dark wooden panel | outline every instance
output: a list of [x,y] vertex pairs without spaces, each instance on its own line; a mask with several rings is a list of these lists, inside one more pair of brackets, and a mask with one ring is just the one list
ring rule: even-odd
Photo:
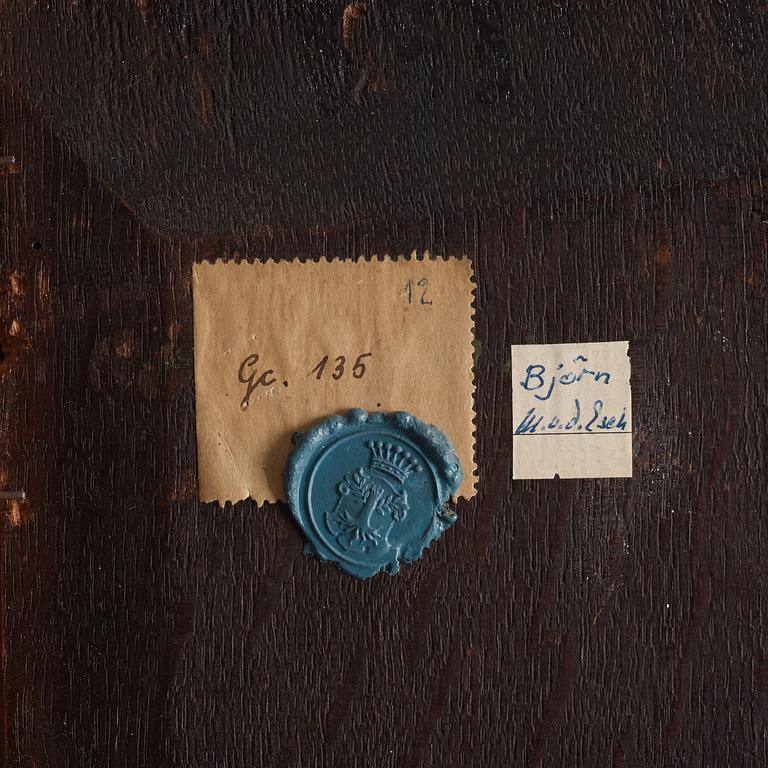
[[[749,124],[761,108],[763,84],[745,101],[748,79],[765,65],[752,46],[765,21],[757,10],[688,9],[671,32],[652,11],[618,5],[545,4],[516,23],[540,36],[509,42],[546,104],[556,83],[564,84],[553,118],[531,124],[560,148],[587,145],[588,125],[564,122],[565,105],[607,108],[598,81],[574,68],[572,80],[560,79],[569,58],[556,45],[571,34],[598,63],[601,40],[619,45],[601,66],[618,93],[620,42],[656,30],[649,66],[659,79],[657,114],[684,138],[698,137],[692,176],[681,163],[639,175],[620,192],[612,179],[577,164],[566,181],[558,148],[549,169],[539,147],[510,199],[541,177],[552,191],[509,206],[496,176],[510,171],[487,147],[495,124],[462,117],[467,98],[441,141],[459,131],[451,188],[429,160],[392,181],[392,162],[408,168],[406,125],[391,146],[386,123],[369,131],[370,158],[349,165],[331,152],[328,179],[320,179],[318,148],[337,128],[344,143],[366,114],[313,129],[310,122],[265,140],[265,179],[255,173],[263,156],[215,111],[220,104],[232,122],[251,82],[254,106],[243,118],[254,136],[262,102],[267,134],[291,119],[259,89],[257,62],[282,62],[279,43],[304,41],[314,56],[327,35],[340,33],[340,5],[283,17],[274,9],[235,25],[235,6],[212,4],[188,21],[149,1],[96,13],[74,3],[58,13],[8,0],[2,12],[19,57],[0,101],[1,172],[0,309],[0,489],[25,488],[25,502],[2,502],[3,751],[8,766],[594,766],[763,765],[768,755],[768,649],[766,645],[766,327],[766,229],[768,198]],[[415,249],[469,253],[477,270],[477,428],[480,494],[459,506],[460,521],[416,564],[394,577],[357,582],[301,555],[301,538],[284,507],[241,503],[222,510],[196,501],[190,266],[195,259],[363,256]],[[626,338],[632,341],[636,471],[633,480],[511,482],[509,344]],[[156,39],[183,39],[182,24],[210,26],[229,85],[211,84],[210,140],[188,135],[187,111],[206,76],[173,45],[146,82],[119,79],[121,53]],[[721,44],[694,57],[740,76],[712,104],[724,127],[716,136],[686,107],[694,80],[664,69],[684,55],[658,46],[707,24],[724,30]],[[609,168],[620,171],[625,157],[643,164],[661,145],[608,117]],[[399,91],[378,109],[422,109],[437,128],[414,133],[414,156],[430,151],[447,109],[430,90],[406,97]],[[438,17],[458,52],[486,28],[463,17],[493,8],[474,3]],[[310,79],[296,99],[325,101],[333,76],[292,53]],[[177,121],[158,147],[146,138],[152,109]],[[253,59],[230,58],[220,40],[254,41]],[[358,100],[340,101],[340,115],[380,97],[366,85]],[[399,11],[379,9],[375,27],[400,29]],[[726,163],[718,180],[704,179],[719,152]],[[644,26],[618,32],[615,19],[645,19]],[[284,26],[263,50],[256,32]],[[618,103],[631,124],[631,87]],[[504,116],[503,82],[489,85]],[[425,180],[400,199],[417,168]],[[450,93],[452,76],[431,71]],[[499,128],[501,150],[516,136]],[[629,47],[625,67],[642,66]],[[750,173],[727,175],[743,159]],[[108,86],[93,77],[102,65]]]
[[394,2],[319,0],[278,4],[261,0],[110,0],[109,4],[68,1],[4,0],[0,32],[4,71],[109,186],[155,230],[187,237],[245,231],[253,225],[344,224],[357,218],[427,218],[437,212],[479,206],[495,214],[501,206],[557,195],[565,205],[572,196],[613,193],[690,174],[719,177],[728,172],[768,164],[764,130],[768,98],[768,58],[765,53],[768,18],[763,0],[664,0],[539,0],[522,6],[493,0],[400,0]]

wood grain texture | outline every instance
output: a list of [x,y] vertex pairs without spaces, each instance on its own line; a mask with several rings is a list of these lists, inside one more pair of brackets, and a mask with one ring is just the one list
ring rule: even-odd
[[[24,501],[2,501],[2,764],[10,766],[136,766],[200,768],[227,766],[762,766],[768,757],[768,648],[766,424],[768,179],[764,178],[765,14],[760,4],[540,3],[522,15],[490,3],[308,5],[293,9],[235,2],[34,3],[4,0],[0,67],[0,490],[24,489]],[[476,270],[478,497],[459,506],[459,522],[417,563],[396,576],[361,583],[301,555],[301,538],[285,507],[241,503],[222,509],[196,502],[191,265],[198,258],[361,257],[426,249],[438,254],[468,253]],[[635,476],[632,480],[511,481],[510,344],[628,339],[633,361]]]

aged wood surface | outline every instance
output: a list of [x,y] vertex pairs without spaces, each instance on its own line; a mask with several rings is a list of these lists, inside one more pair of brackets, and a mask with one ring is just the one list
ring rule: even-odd
[[[764,176],[768,13],[760,3],[539,2],[521,12],[490,2],[261,4],[232,1],[99,3],[4,1],[0,13],[0,492],[24,491],[25,498],[2,498],[2,716],[0,766],[198,767],[231,766],[764,766],[768,760],[768,481],[766,477],[768,176]],[[361,257],[420,249],[470,255],[476,268],[478,497],[459,505],[459,524],[402,574],[361,583],[301,555],[301,538],[285,507],[242,503],[222,509],[196,502],[191,264],[201,258]],[[633,480],[511,481],[509,345],[522,342],[593,341],[632,340],[635,472]]]

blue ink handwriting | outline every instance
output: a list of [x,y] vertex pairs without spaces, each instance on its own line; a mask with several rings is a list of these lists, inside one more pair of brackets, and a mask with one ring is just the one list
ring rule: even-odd
[[[566,386],[580,382],[587,377],[597,383],[610,384],[610,373],[606,371],[592,370],[582,365],[580,371],[578,369],[559,373],[565,366],[561,361],[555,369],[555,374],[549,374],[545,379],[546,367],[541,364],[532,364],[527,366],[524,380],[519,383],[522,388],[533,393],[535,398],[542,401],[548,400],[552,394],[556,384]],[[571,362],[576,363],[588,363],[588,358],[582,355],[577,355]],[[539,393],[543,389],[545,394]]]
[[595,400],[591,407],[582,415],[582,404],[577,397],[574,401],[574,412],[562,417],[555,415],[548,419],[544,415],[539,413],[536,406],[530,408],[514,430],[514,435],[569,434],[615,434],[628,432],[626,418],[626,407],[622,408],[619,415],[608,415],[603,413],[604,405],[603,401],[599,399]]

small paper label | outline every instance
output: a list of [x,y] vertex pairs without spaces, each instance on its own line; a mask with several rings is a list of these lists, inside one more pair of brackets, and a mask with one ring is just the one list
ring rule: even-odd
[[630,370],[627,341],[597,343],[536,345],[516,345],[512,346],[513,418],[513,479],[527,479],[610,477],[632,477],[632,435]]
[[201,263],[193,267],[196,405],[199,485],[201,501],[235,501],[250,497],[260,502],[284,499],[283,476],[295,432],[302,432],[328,416],[355,408],[371,411],[406,411],[446,433],[462,463],[464,478],[457,495],[471,497],[475,492],[472,355],[473,281],[469,259],[401,260],[240,263]]

